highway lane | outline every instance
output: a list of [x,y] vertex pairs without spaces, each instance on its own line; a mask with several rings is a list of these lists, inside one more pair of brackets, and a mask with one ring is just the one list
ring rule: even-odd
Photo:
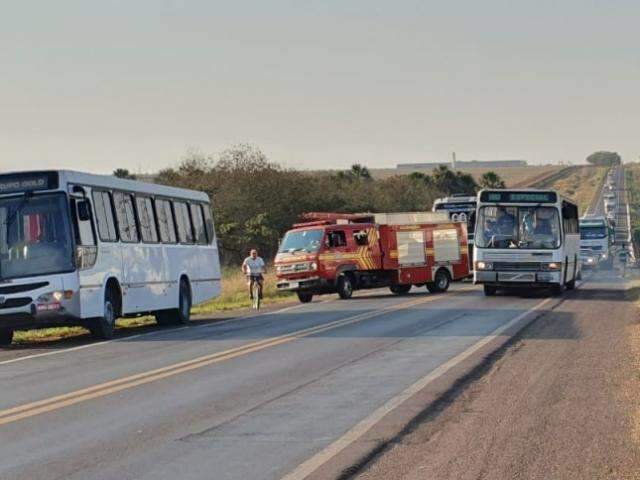
[[438,296],[420,292],[399,298],[382,292],[343,301],[315,302],[295,309],[242,320],[222,322],[183,329],[170,330],[45,357],[26,359],[0,366],[0,479],[214,478],[219,479],[280,478],[331,443],[399,393],[498,328],[541,302],[541,297],[501,296],[485,299],[480,290],[468,284],[458,284],[447,294]]

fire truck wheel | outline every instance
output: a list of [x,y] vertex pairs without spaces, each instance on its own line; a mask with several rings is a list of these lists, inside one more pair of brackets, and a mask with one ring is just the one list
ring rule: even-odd
[[338,278],[337,285],[337,292],[341,299],[347,299],[351,298],[353,291],[353,287],[351,279],[348,275],[343,274]]
[[389,287],[391,292],[398,295],[403,295],[407,294],[410,290],[411,289],[411,285],[393,285]]
[[428,291],[432,293],[442,293],[447,291],[449,287],[450,283],[450,279],[449,274],[445,269],[441,269],[437,271],[433,282],[428,282],[427,287]]
[[298,298],[301,303],[307,303],[311,302],[313,298],[313,294],[308,292],[304,292],[298,291],[297,294]]
[[495,296],[497,291],[497,289],[495,286],[489,285],[484,285],[484,292],[485,296]]

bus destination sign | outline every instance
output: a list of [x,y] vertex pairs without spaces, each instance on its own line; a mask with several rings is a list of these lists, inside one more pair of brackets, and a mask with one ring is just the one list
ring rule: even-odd
[[35,172],[33,173],[27,173],[0,175],[0,195],[34,191],[56,189],[58,185],[56,173],[50,172]]
[[481,202],[502,203],[557,203],[557,194],[552,191],[483,191],[480,200]]

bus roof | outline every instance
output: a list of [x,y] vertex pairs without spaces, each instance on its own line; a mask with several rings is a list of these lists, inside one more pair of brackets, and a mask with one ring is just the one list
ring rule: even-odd
[[592,217],[583,217],[579,219],[579,225],[582,226],[606,226],[608,223],[605,217],[601,216],[594,216]]
[[[120,178],[109,175],[94,174],[70,170],[35,170],[31,171],[19,171],[0,173],[0,192],[17,193],[19,189],[11,191],[1,189],[3,181],[16,179],[23,181],[33,179],[50,179],[52,175],[57,175],[58,187],[64,189],[64,185],[73,184],[110,189],[124,190],[157,196],[162,196],[209,202],[209,197],[205,192],[174,187]],[[40,188],[46,190],[53,188]]]
[[477,196],[455,194],[452,196],[439,198],[434,200],[434,204],[447,203],[475,203],[477,200]]

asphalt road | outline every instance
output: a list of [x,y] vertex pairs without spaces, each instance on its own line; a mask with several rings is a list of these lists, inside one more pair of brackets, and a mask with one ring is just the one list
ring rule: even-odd
[[334,300],[319,302],[240,320],[233,320],[176,330],[159,330],[146,335],[38,357],[13,358],[10,353],[0,354],[0,479],[94,479],[131,478],[142,479],[207,478],[226,479],[281,478],[329,445],[398,394],[513,319],[539,304],[542,298],[506,297],[485,298],[478,288],[461,283],[442,296],[420,292],[401,297],[376,292],[347,301]]

